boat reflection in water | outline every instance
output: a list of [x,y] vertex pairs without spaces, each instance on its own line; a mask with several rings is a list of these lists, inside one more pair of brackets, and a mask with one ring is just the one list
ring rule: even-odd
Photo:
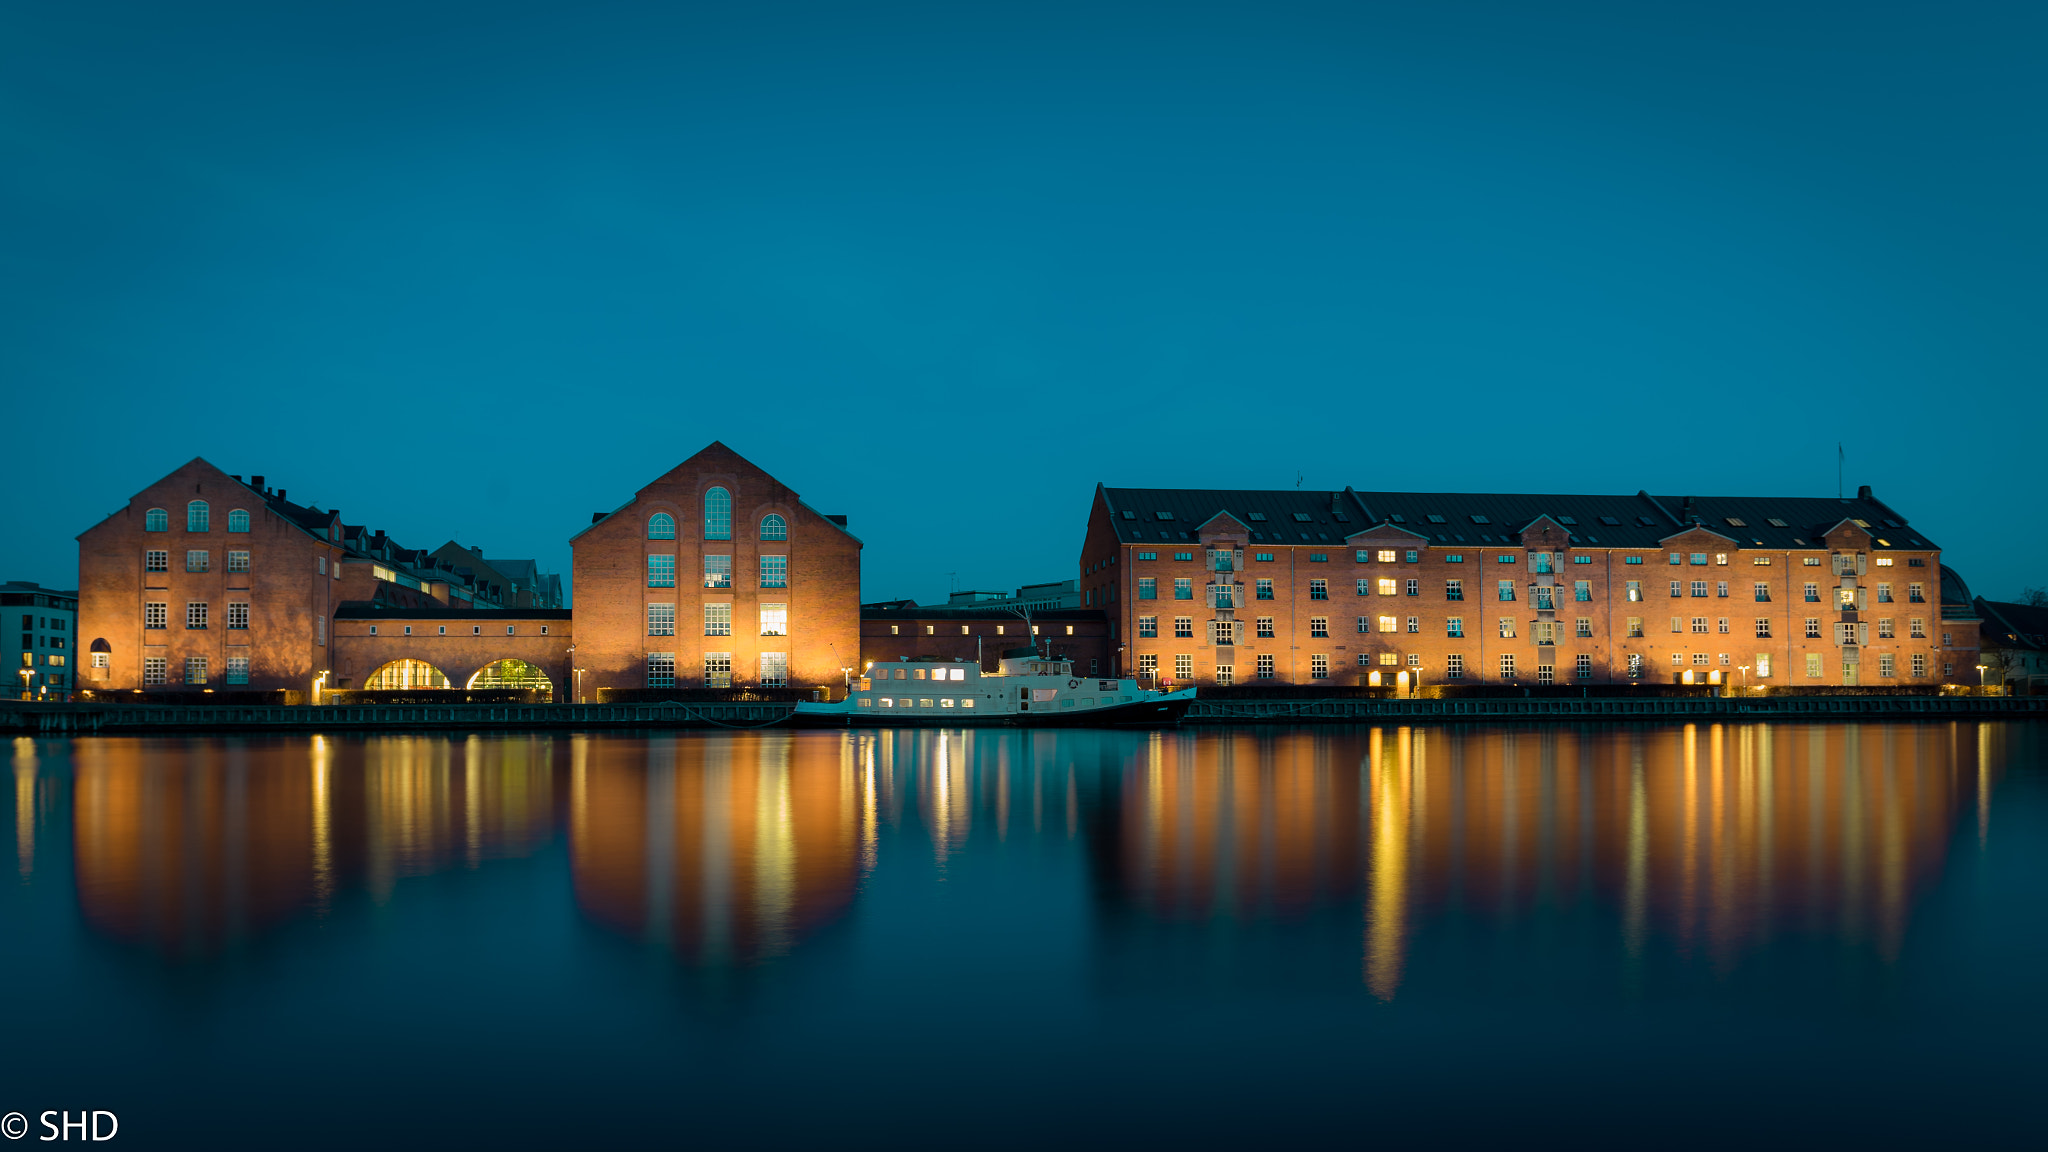
[[309,738],[252,741],[87,739],[76,742],[72,804],[76,893],[87,923],[108,936],[177,957],[204,958],[303,911],[321,912],[342,888],[358,888],[388,900],[398,880],[530,853],[554,838],[565,746],[548,737],[454,739],[426,736],[389,736],[343,741],[316,735]]
[[1724,973],[1750,952],[1792,936],[1821,937],[1891,960],[1899,949],[1915,899],[1937,881],[1958,825],[1988,814],[1990,779],[1979,726],[1755,725],[1605,730],[1377,729],[1355,733],[1160,735],[1127,769],[1122,816],[1102,833],[1114,842],[1115,885],[1124,917],[1112,929],[1153,959],[1208,954],[1160,931],[1173,925],[1261,921],[1279,930],[1340,916],[1357,927],[1356,972],[1375,995],[1389,1000],[1403,987],[1418,937],[1510,937],[1527,954],[1530,933],[1566,931],[1591,916],[1633,962],[1653,947],[1704,959]]

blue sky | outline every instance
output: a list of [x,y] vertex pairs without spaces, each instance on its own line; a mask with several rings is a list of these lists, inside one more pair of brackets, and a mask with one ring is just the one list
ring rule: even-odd
[[2048,541],[2009,534],[2035,481],[2027,448],[2044,424],[2048,74],[2038,65],[2048,6],[1735,3],[1090,4],[120,3],[15,1],[0,8],[0,354],[14,498],[0,503],[5,578],[73,582],[76,533],[194,454],[427,548],[451,538],[568,571],[568,536],[710,440],[724,439],[863,537],[866,597],[918,597],[1072,576],[1092,486],[1280,487],[1827,495],[1844,441],[1848,471],[1930,534],[1982,595],[2048,583]]

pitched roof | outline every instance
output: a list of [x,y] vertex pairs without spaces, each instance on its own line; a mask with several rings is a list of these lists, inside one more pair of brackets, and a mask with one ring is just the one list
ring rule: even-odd
[[1294,546],[1343,543],[1344,537],[1385,522],[1426,535],[1432,544],[1451,545],[1515,544],[1522,529],[1548,514],[1571,533],[1575,543],[1607,547],[1653,549],[1673,534],[1698,526],[1753,548],[1789,549],[1822,547],[1825,531],[1847,519],[1867,525],[1877,548],[1930,549],[1939,547],[1875,497],[1669,497],[1640,492],[1633,495],[1581,495],[1384,492],[1363,491],[1139,489],[1101,488],[1120,541],[1171,543],[1195,540],[1195,529],[1221,512],[1248,523],[1254,542]]
[[2048,650],[2048,608],[2008,602],[1994,602],[1979,598],[1974,603],[1983,622],[1980,635],[1984,648],[2000,647]]

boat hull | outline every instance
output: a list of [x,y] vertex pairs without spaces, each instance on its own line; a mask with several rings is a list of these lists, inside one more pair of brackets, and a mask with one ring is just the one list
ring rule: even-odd
[[789,725],[804,728],[865,728],[888,727],[952,728],[1104,728],[1165,726],[1179,723],[1194,700],[1192,691],[1078,712],[1062,710],[1011,713],[994,715],[961,710],[942,714],[904,713],[878,709],[861,709],[799,704]]

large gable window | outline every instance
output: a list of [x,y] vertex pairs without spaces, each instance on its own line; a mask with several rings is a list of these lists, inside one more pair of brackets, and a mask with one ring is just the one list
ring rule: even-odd
[[187,532],[204,532],[209,531],[209,505],[204,501],[193,501],[188,504],[187,527]]
[[763,518],[760,529],[759,538],[764,541],[783,541],[788,539],[788,529],[786,520],[779,515],[771,513]]
[[145,512],[145,530],[151,532],[163,532],[168,531],[168,511],[161,508],[151,508]]
[[671,540],[675,538],[676,526],[674,518],[666,513],[658,513],[648,519],[647,538],[658,540]]
[[730,540],[732,536],[732,503],[730,493],[722,487],[711,487],[704,496],[704,538],[708,540]]
[[231,533],[248,533],[250,529],[250,519],[249,512],[245,509],[232,509],[229,514],[227,530]]

